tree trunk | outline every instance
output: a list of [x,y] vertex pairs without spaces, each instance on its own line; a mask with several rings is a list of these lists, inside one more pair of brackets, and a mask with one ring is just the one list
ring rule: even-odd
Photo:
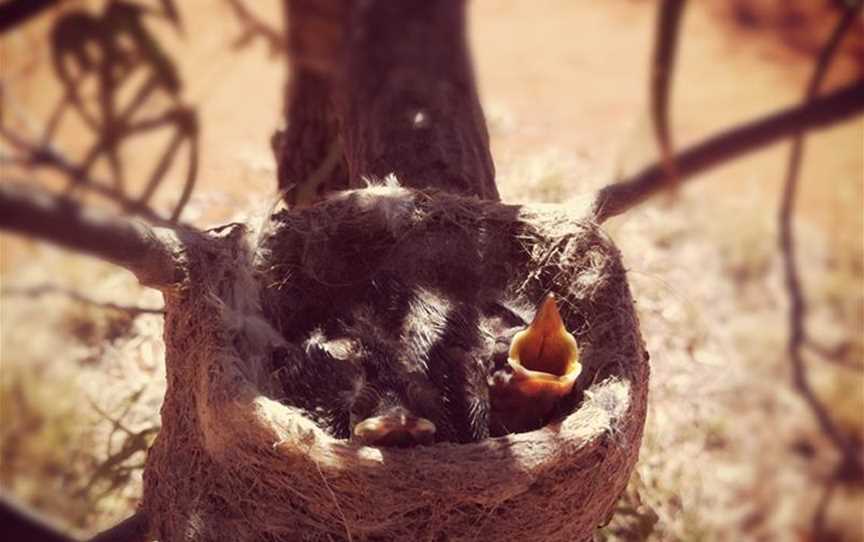
[[325,192],[348,188],[348,171],[342,148],[339,119],[333,106],[333,82],[342,55],[347,11],[346,0],[285,0],[284,9],[288,34],[288,58],[289,80],[286,98],[286,129],[275,136],[273,143],[276,156],[279,188],[287,202],[293,205],[308,205],[319,199]]
[[466,39],[466,6],[463,0],[426,1],[420,0],[363,2],[287,0],[286,5],[290,34],[290,61],[293,71],[288,103],[286,132],[277,141],[280,189],[289,189],[288,202],[308,204],[327,192],[347,186],[358,188],[394,173],[402,186],[498,200],[487,130],[476,87]]

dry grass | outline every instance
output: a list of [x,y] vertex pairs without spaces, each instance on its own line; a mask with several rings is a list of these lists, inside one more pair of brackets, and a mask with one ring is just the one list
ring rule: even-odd
[[[737,198],[705,204],[702,187],[693,187],[675,207],[643,210],[621,227],[617,238],[631,269],[630,275],[652,361],[652,395],[645,440],[637,470],[641,481],[631,483],[631,495],[621,503],[626,508],[604,532],[610,539],[693,540],[764,539],[781,540],[796,536],[822,540],[831,532],[841,540],[864,540],[864,526],[856,509],[864,495],[860,481],[844,481],[829,503],[823,532],[813,533],[812,521],[836,458],[803,401],[792,391],[784,347],[786,303],[779,259],[773,244],[764,240],[774,238],[773,224],[765,223],[757,205],[748,213]],[[831,283],[851,284],[862,277],[829,265],[825,235],[810,226],[801,240],[801,253],[809,255],[804,263],[814,313],[810,321],[817,337],[834,337],[837,345],[856,341],[863,323],[861,316],[845,319],[826,309],[830,302],[823,287]],[[845,431],[860,436],[864,430],[863,374],[811,356],[810,363],[818,393]],[[649,537],[642,538],[623,528],[636,517],[645,522],[658,516]],[[846,288],[842,297],[849,304],[859,304],[864,294],[859,288]],[[844,360],[861,362],[851,351],[843,351]],[[726,216],[735,216],[738,227],[729,227]]]
[[87,533],[127,515],[137,503],[144,452],[158,429],[158,408],[164,390],[160,316],[150,314],[133,317],[121,311],[96,307],[57,292],[36,296],[14,293],[50,284],[102,300],[149,307],[159,307],[159,295],[139,289],[131,275],[100,263],[45,248],[35,250],[29,263],[2,277],[3,296],[0,317],[0,343],[2,347],[2,370],[0,374],[0,410],[3,414],[0,432],[0,484],[44,512],[62,519],[73,531]]
[[78,403],[81,390],[68,373],[40,377],[19,367],[4,363],[3,379],[0,383],[0,406],[3,412],[4,422],[0,428],[0,479],[5,487],[28,500],[38,509],[49,510],[76,528],[87,526],[93,504],[86,499],[72,499],[68,497],[86,483],[91,462],[87,456],[87,448],[77,445],[86,442],[97,443],[91,430],[96,418]]

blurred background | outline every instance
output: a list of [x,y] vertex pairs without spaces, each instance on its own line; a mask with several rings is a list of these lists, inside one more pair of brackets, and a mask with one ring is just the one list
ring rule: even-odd
[[[608,228],[623,252],[652,363],[650,408],[639,465],[610,525],[597,534],[597,540],[864,540],[864,475],[845,464],[794,382],[787,349],[789,297],[784,285],[777,218],[790,146],[781,144],[718,169],[611,222]],[[173,216],[202,228],[263,215],[274,201],[276,182],[270,136],[280,126],[286,81],[282,8],[278,0],[62,0],[0,36],[0,178],[74,190],[82,200],[143,216]],[[147,448],[157,432],[164,384],[161,299],[123,270],[21,237],[2,234],[0,248],[0,486],[81,536],[106,528],[131,513],[140,494],[141,470]],[[474,0],[470,4],[470,37],[502,195],[505,202],[573,201],[657,158],[647,103],[657,3],[649,0],[565,1]],[[808,137],[794,224],[811,340],[802,353],[815,400],[860,454],[864,428],[864,119],[859,117]],[[801,101],[817,55],[838,20],[842,2],[815,0],[707,0],[689,3],[682,24],[672,102],[672,129],[679,148],[733,125]],[[842,45],[822,88],[828,90],[864,76],[864,23],[859,15]]]

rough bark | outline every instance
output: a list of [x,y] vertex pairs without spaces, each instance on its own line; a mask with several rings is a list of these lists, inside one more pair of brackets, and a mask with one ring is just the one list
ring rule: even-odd
[[289,49],[292,80],[287,101],[286,130],[274,140],[279,168],[279,183],[289,203],[308,205],[334,189],[365,186],[368,181],[394,174],[406,186],[413,188],[433,188],[450,193],[498,200],[487,129],[479,100],[466,40],[466,8],[464,0],[381,2],[362,2],[289,0],[285,3],[290,35]]
[[347,3],[343,0],[285,0],[284,7],[288,37],[288,56],[289,80],[286,98],[286,127],[274,137],[273,145],[277,163],[278,187],[289,204],[303,206],[313,203],[321,197],[324,192],[346,188],[348,184],[347,169],[342,148],[339,119],[333,106],[333,81],[343,55],[345,22]]
[[381,178],[393,172],[405,186],[421,189],[434,188],[445,192],[494,200],[499,200],[485,122],[479,100],[466,41],[466,6],[463,0],[426,1],[427,0],[353,2],[348,23],[348,44],[344,70],[338,79],[336,104],[343,122],[343,134],[352,187],[360,187],[364,176]]

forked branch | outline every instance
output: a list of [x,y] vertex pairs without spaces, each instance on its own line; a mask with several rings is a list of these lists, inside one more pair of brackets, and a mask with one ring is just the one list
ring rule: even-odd
[[1,182],[0,187],[0,228],[28,235],[97,257],[125,268],[135,274],[143,285],[159,288],[177,283],[181,278],[174,250],[180,245],[175,231],[167,228],[154,228],[142,222],[124,218],[96,209],[86,207],[67,197],[50,194],[49,192],[16,182]]
[[[754,152],[798,133],[828,126],[864,112],[864,79],[804,105],[794,106],[720,133],[682,151],[675,157],[676,173],[680,182],[717,166],[748,153]],[[595,197],[591,212],[592,219],[600,223],[625,212],[641,203],[665,187],[666,169],[661,161],[648,166],[629,178],[609,185],[601,189]]]

